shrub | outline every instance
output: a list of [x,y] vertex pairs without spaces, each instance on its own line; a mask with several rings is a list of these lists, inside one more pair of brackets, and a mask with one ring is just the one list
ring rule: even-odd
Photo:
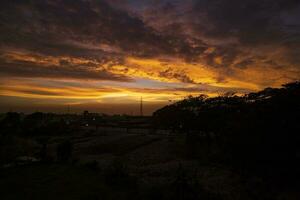
[[66,140],[64,141],[57,146],[57,161],[60,162],[67,162],[71,160],[73,147],[72,143],[68,140]]

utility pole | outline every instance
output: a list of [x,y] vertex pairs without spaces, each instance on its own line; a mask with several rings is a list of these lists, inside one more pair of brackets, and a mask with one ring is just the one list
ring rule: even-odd
[[70,105],[67,105],[67,114],[70,114]]
[[141,96],[140,105],[140,116],[143,116],[143,98]]

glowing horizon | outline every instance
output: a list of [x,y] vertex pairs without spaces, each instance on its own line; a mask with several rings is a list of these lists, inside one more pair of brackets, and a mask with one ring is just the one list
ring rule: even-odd
[[122,108],[119,113],[132,113],[141,96],[149,108],[146,114],[150,114],[157,108],[190,95],[194,96],[202,94],[215,96],[230,92],[241,94],[260,90],[267,87],[279,87],[283,84],[300,79],[300,23],[300,4],[296,2],[290,3],[266,1],[260,3],[265,5],[260,7],[251,6],[254,1],[247,0],[243,2],[232,0],[230,8],[224,0],[219,1],[219,6],[205,0],[176,1],[166,0],[156,3],[151,0],[139,1],[114,1],[98,0],[67,2],[54,0],[50,1],[22,3],[1,2],[0,29],[0,111],[5,112],[10,107],[33,111],[38,107],[58,112],[64,105],[71,105],[79,109],[104,110],[109,113],[118,113],[118,107]]

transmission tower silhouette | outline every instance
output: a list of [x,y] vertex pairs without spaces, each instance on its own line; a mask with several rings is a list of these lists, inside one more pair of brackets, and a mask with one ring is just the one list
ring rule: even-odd
[[143,116],[143,98],[141,96],[140,103],[140,116]]

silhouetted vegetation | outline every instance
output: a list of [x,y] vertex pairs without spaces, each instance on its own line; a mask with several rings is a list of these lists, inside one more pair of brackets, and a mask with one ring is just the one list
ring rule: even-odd
[[107,170],[105,172],[105,182],[109,185],[113,187],[126,189],[128,188],[132,189],[136,189],[137,185],[137,181],[136,178],[131,176],[128,172],[125,165],[121,161],[115,160],[114,160]]
[[69,162],[71,160],[72,156],[73,147],[72,143],[68,140],[67,140],[65,141],[64,141],[59,144],[58,143],[57,150],[57,160],[60,162]]
[[[38,112],[26,115],[21,113],[10,112],[0,116],[0,176],[4,178],[0,185],[5,191],[0,197],[33,199],[41,199],[45,193],[56,199],[181,199],[211,199],[287,199],[299,187],[300,164],[300,82],[294,82],[279,88],[267,88],[261,91],[244,95],[236,95],[232,93],[216,97],[201,95],[197,97],[190,97],[157,110],[152,117],[127,116],[123,115],[109,116],[86,111],[82,114],[67,114],[63,115]],[[48,186],[54,190],[58,189],[62,192],[58,194],[48,192]],[[279,194],[289,196],[286,198],[280,198]],[[20,192],[8,192],[12,188]],[[33,192],[31,188],[38,188]],[[59,188],[55,184],[61,184]],[[35,198],[30,194],[36,194]],[[44,188],[39,186],[45,184]]]
[[[274,168],[283,168],[294,169],[293,174],[298,167],[300,148],[299,144],[300,140],[300,82],[294,82],[283,86],[282,88],[267,88],[262,91],[241,96],[233,95],[222,96],[210,98],[206,96],[202,95],[198,97],[190,97],[171,105],[169,105],[155,112],[153,116],[155,125],[163,128],[179,130],[185,131],[188,148],[201,145],[198,140],[202,140],[202,145],[207,145],[209,150],[219,152],[217,161],[223,161],[237,166],[241,169],[255,167],[266,171],[270,171],[270,167]],[[195,153],[195,148],[190,153]],[[216,145],[212,150],[212,144]]]

